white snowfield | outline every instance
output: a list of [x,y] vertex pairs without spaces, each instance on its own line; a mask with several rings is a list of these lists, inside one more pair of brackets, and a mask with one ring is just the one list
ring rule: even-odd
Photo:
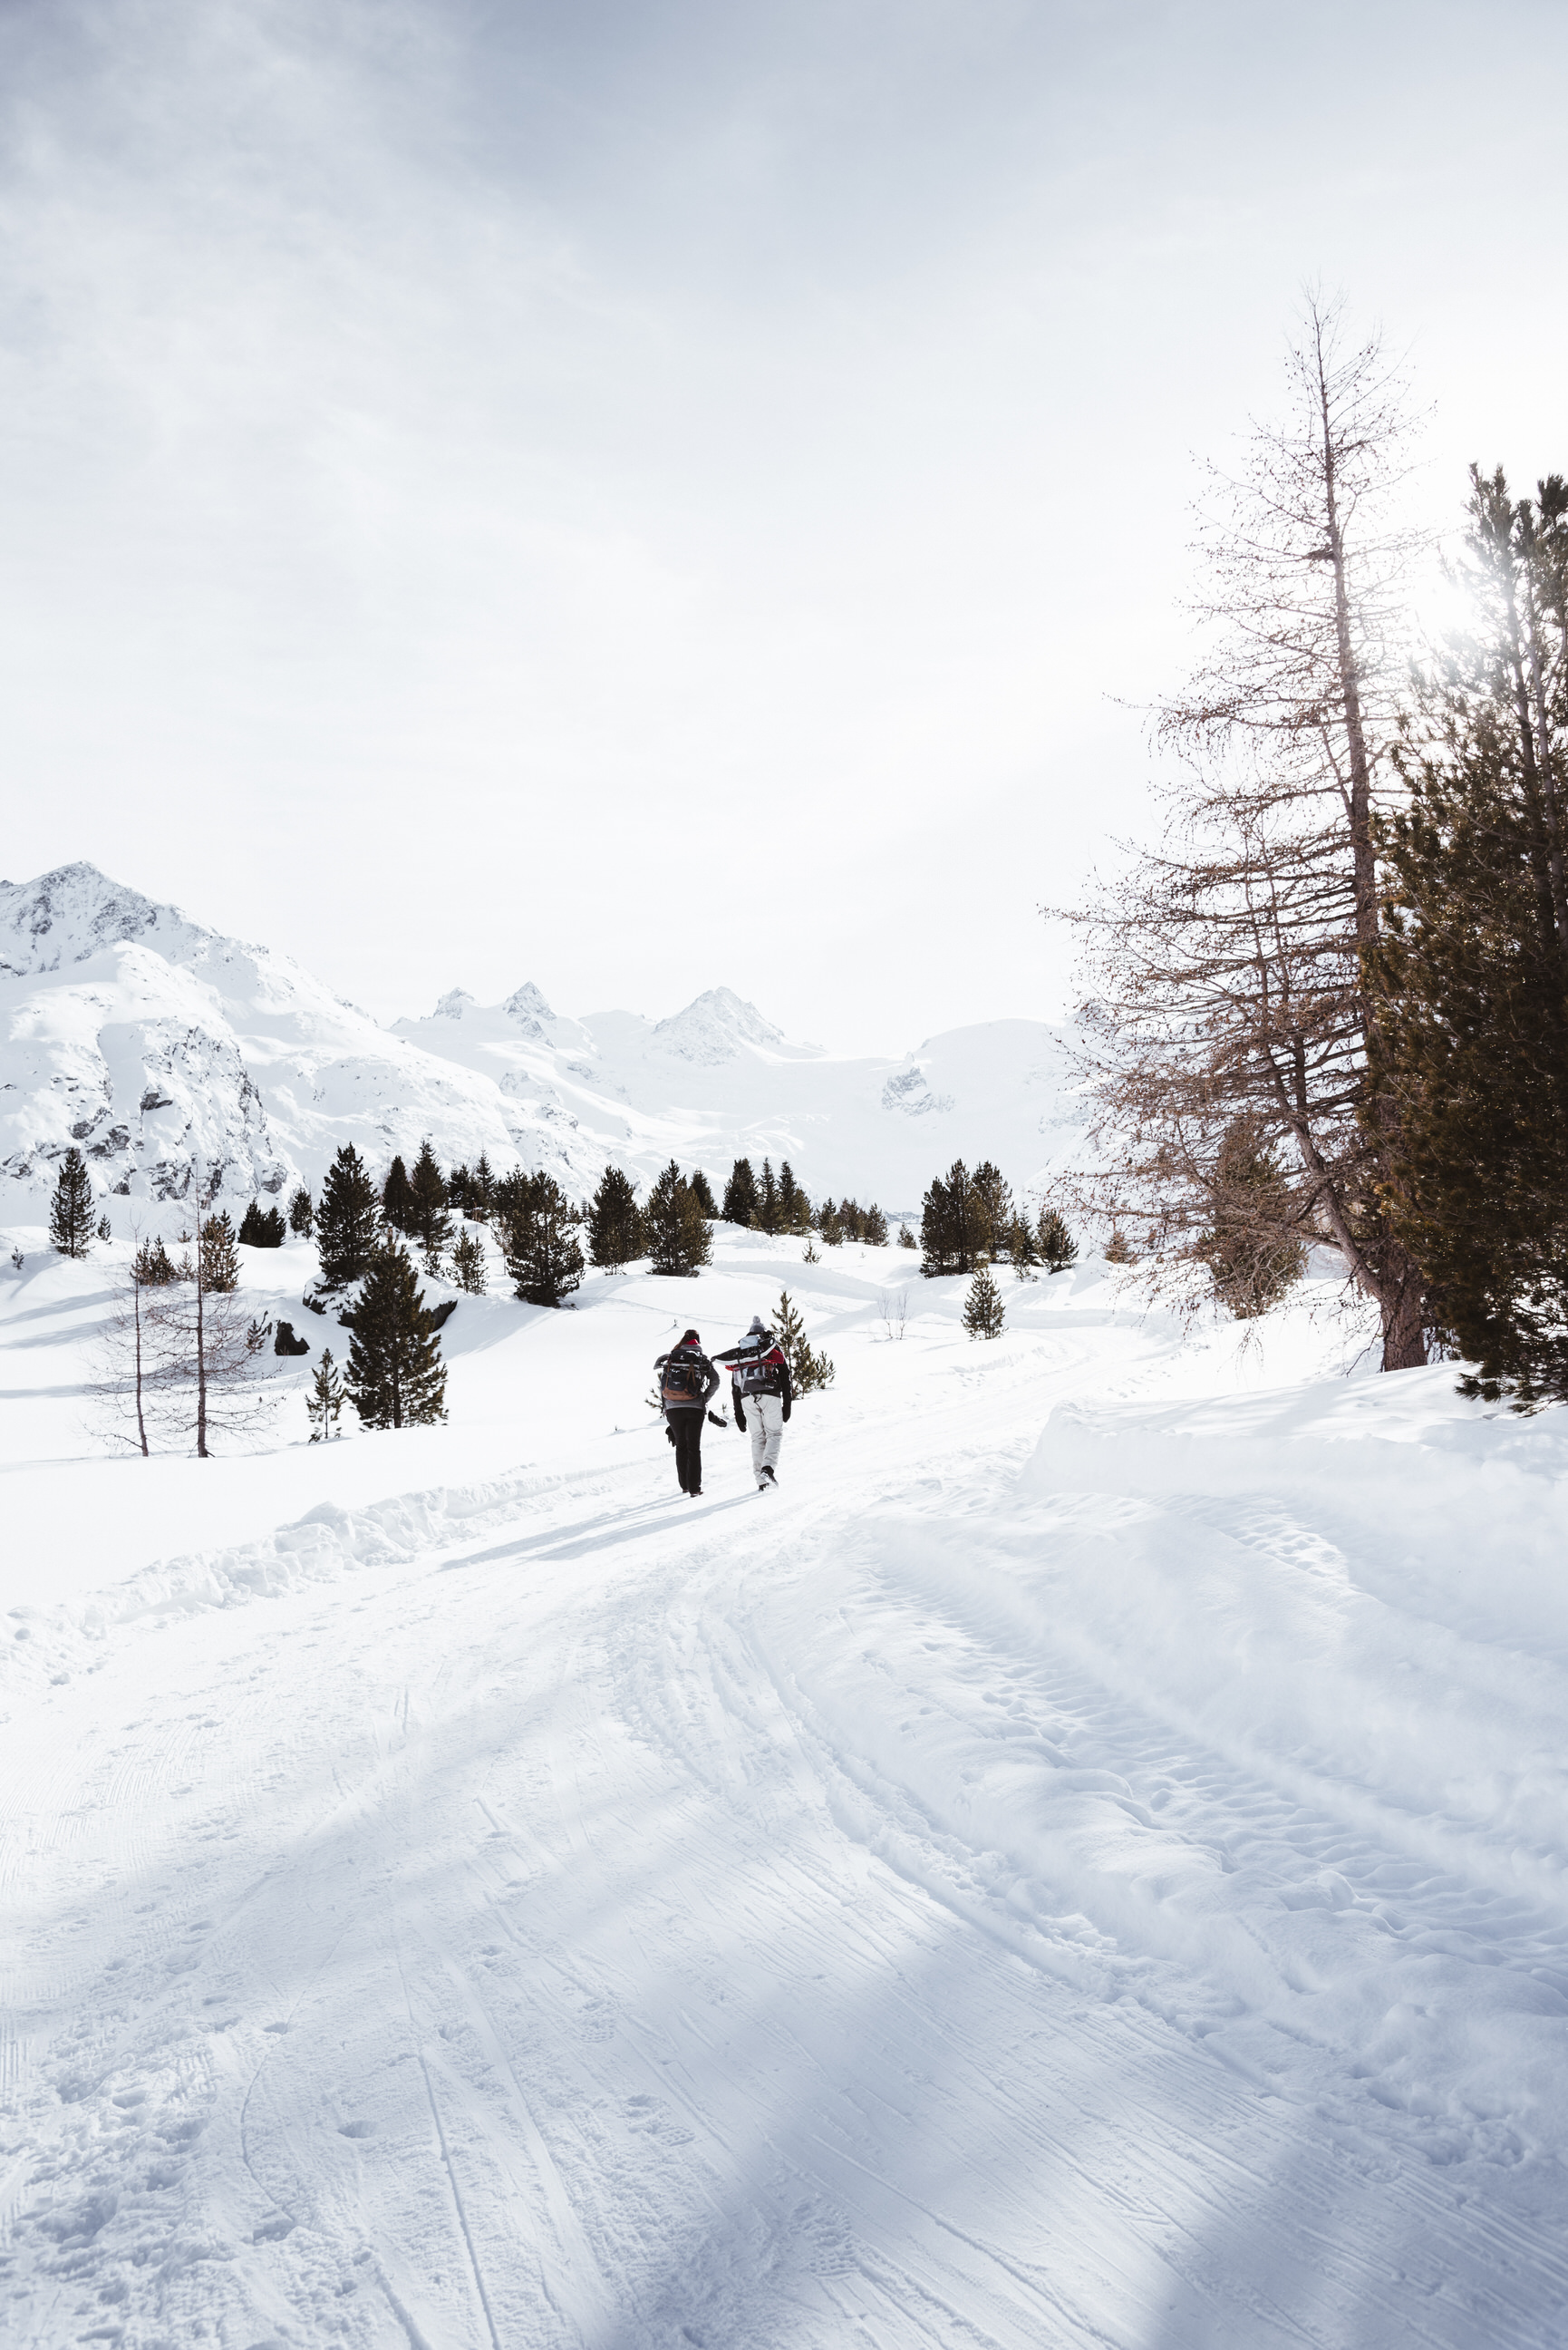
[[[448,1326],[450,1425],[309,1448],[294,1365],[272,1450],[246,1460],[105,1460],[82,1429],[80,1392],[105,1263],[0,1265],[5,1492],[3,2322],[7,2345],[376,2345],[376,2350],[840,2350],[1561,2345],[1568,2336],[1568,1460],[1561,1412],[1524,1424],[1458,1401],[1448,1372],[1336,1376],[1345,1334],[1294,1308],[1239,1355],[1234,1325],[1185,1347],[1099,1265],[1004,1291],[1010,1326],[993,1345],[965,1340],[960,1282],[926,1284],[899,1250],[825,1252],[721,1231],[716,1268],[694,1282],[590,1277],[570,1313],[466,1300]],[[647,1396],[653,1356],[691,1320],[717,1348],[789,1284],[838,1379],[794,1410],[774,1495],[752,1491],[743,1439],[709,1428],[703,1497],[683,1500]],[[305,1251],[244,1253],[258,1305],[297,1304]],[[901,1343],[878,1308],[909,1289]]]

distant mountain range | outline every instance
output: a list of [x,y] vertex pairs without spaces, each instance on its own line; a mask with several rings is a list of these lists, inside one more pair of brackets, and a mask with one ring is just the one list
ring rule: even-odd
[[298,1179],[317,1188],[337,1145],[352,1139],[377,1174],[428,1135],[444,1166],[487,1153],[493,1168],[546,1169],[578,1196],[614,1161],[644,1185],[670,1157],[722,1184],[735,1156],[787,1159],[813,1197],[850,1192],[895,1214],[915,1208],[929,1178],[957,1157],[994,1159],[1022,1192],[1041,1188],[1081,1129],[1060,1033],[1041,1023],[1009,1019],[942,1033],[903,1057],[850,1059],[788,1040],[751,1004],[722,986],[657,1023],[626,1011],[559,1017],[531,983],[488,1008],[454,988],[428,1016],[383,1026],[284,954],[224,937],[78,862],[24,884],[0,884],[0,1220],[38,1222],[59,1156],[74,1139],[86,1154],[99,1191],[132,1201],[180,1201],[198,1153],[229,1200],[286,1193]]

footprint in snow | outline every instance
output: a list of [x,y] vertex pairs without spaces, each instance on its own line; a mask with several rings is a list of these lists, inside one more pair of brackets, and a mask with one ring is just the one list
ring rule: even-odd
[[675,2121],[659,2101],[649,2095],[640,2095],[627,2098],[625,2106],[625,2116],[628,2126],[638,2134],[652,2137],[663,2144],[671,2146],[691,2143],[693,2134]]

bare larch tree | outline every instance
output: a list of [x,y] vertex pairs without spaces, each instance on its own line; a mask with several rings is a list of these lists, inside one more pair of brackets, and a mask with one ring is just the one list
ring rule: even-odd
[[1254,1296],[1312,1241],[1331,1244],[1380,1316],[1385,1369],[1425,1361],[1421,1284],[1386,1214],[1391,1104],[1376,1097],[1366,1075],[1378,1010],[1369,976],[1380,911],[1375,813],[1398,782],[1390,759],[1404,676],[1404,587],[1418,542],[1394,513],[1410,431],[1398,382],[1375,338],[1345,349],[1339,307],[1311,297],[1288,364],[1291,399],[1282,424],[1253,427],[1238,475],[1211,472],[1200,515],[1201,586],[1191,605],[1210,646],[1185,691],[1156,709],[1153,742],[1168,763],[1160,846],[1138,851],[1095,904],[1070,916],[1083,930],[1085,1016],[1082,1065],[1095,1114],[1096,1169],[1078,1182],[1079,1204],[1111,1223],[1147,1225],[1153,1252],[1174,1280],[1222,1257],[1236,1297]]

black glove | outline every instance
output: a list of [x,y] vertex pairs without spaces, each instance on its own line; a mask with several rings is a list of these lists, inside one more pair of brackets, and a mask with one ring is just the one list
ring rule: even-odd
[[736,1428],[742,1432],[746,1432],[746,1422],[742,1407],[737,1398],[733,1407]]
[[791,1417],[792,1406],[791,1402],[784,1402],[782,1412],[782,1421],[787,1424]]
[[710,1423],[722,1429],[727,1429],[729,1425],[728,1420],[711,1410],[706,1414]]
[[677,1442],[676,1431],[673,1423],[667,1419],[666,1424],[667,1440],[671,1446],[675,1446]]

